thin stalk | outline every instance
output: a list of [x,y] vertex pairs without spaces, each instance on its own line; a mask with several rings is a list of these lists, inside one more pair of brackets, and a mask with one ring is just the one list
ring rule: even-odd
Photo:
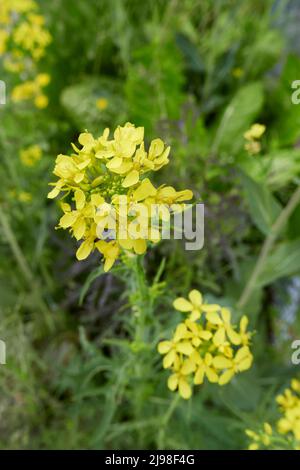
[[177,406],[180,399],[180,397],[179,393],[175,393],[175,394],[166,412],[163,416],[161,421],[160,428],[158,436],[158,449],[161,450],[165,448],[165,441],[166,429],[169,422]]
[[300,202],[300,185],[295,191],[287,204],[281,212],[276,220],[272,226],[269,234],[266,238],[263,245],[254,268],[250,277],[243,291],[237,304],[238,308],[241,309],[246,305],[250,297],[254,290],[259,276],[271,250],[278,236],[294,210]]
[[34,276],[31,270],[14,234],[12,230],[8,219],[0,205],[0,224],[2,228],[3,232],[13,254],[21,272],[24,278],[32,292],[38,306],[44,315],[45,321],[50,330],[54,329],[53,328],[53,322],[48,308],[45,303],[40,294],[39,288],[36,283]]

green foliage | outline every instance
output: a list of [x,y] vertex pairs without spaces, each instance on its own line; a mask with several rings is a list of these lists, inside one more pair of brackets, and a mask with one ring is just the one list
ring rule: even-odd
[[[52,76],[46,91],[50,106],[40,111],[29,102],[15,103],[10,99],[13,88],[25,75],[11,74],[0,65],[0,78],[7,82],[7,104],[0,107],[0,336],[7,344],[7,365],[0,365],[0,449],[116,448],[121,449],[243,449],[248,445],[244,430],[277,417],[273,397],[299,372],[291,365],[291,342],[300,335],[299,311],[300,239],[299,168],[300,106],[291,103],[291,83],[299,78],[299,52],[290,51],[279,23],[298,28],[297,19],[288,21],[281,1],[158,0],[142,2],[135,0],[56,0],[39,2],[53,40],[37,69]],[[56,154],[65,154],[84,128],[98,135],[107,127],[112,128],[129,120],[144,127],[146,140],[159,136],[171,145],[170,163],[156,181],[194,190],[194,201],[205,203],[205,243],[202,251],[188,252],[180,240],[166,240],[152,247],[144,260],[126,257],[105,275],[96,254],[84,262],[75,261],[76,241],[56,228],[59,210],[47,197]],[[200,289],[208,302],[229,305],[236,323],[245,312],[255,333],[253,338],[254,366],[223,388],[205,382],[187,403],[169,391],[156,344],[169,336],[182,316],[171,307],[176,296],[186,295],[193,288]],[[245,149],[244,133],[256,122],[266,125],[259,153],[250,156]],[[24,166],[19,153],[33,144],[42,148],[42,159],[33,167]]]

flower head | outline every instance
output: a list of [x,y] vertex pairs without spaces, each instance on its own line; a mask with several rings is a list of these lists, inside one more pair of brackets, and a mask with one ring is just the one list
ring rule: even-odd
[[70,156],[61,154],[57,156],[53,173],[58,178],[48,196],[52,199],[63,193],[63,202],[61,206],[63,213],[58,226],[71,232],[73,237],[83,241],[76,254],[79,260],[85,259],[95,248],[103,255],[105,272],[110,269],[123,250],[138,254],[143,254],[147,248],[147,242],[156,243],[160,238],[159,230],[152,224],[152,205],[158,205],[167,220],[175,205],[184,210],[183,202],[192,198],[193,194],[188,190],[178,192],[172,187],[163,186],[156,188],[147,176],[152,171],[157,171],[168,162],[169,148],[158,138],[151,142],[148,151],[144,146],[144,127],[136,127],[129,122],[123,126],[118,126],[113,134],[113,138],[109,139],[109,129],[105,129],[101,136],[96,138],[87,131],[79,135],[79,148],[72,143],[73,152]]
[[[240,331],[231,322],[231,311],[216,304],[205,303],[200,292],[192,289],[188,296],[188,300],[181,297],[176,299],[173,304],[175,309],[189,315],[184,321],[178,325],[171,340],[161,341],[158,345],[158,352],[164,356],[163,367],[169,369],[173,372],[168,381],[169,390],[178,390],[180,395],[187,400],[192,394],[192,382],[196,385],[202,384],[206,378],[211,383],[225,385],[237,374],[251,368],[253,358],[249,346],[251,336],[247,329],[246,316],[242,317]],[[247,346],[244,342],[247,337]]]

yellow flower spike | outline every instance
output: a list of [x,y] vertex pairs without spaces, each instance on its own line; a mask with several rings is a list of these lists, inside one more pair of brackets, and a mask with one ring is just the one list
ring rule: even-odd
[[[173,202],[180,199],[179,209],[184,210],[184,200],[193,194],[189,191],[176,192],[174,188],[164,186],[156,189],[149,178],[144,178],[144,173],[158,168],[167,157],[169,150],[159,138],[151,146],[150,159],[143,142],[144,130],[141,126],[137,128],[129,122],[115,130],[111,140],[109,129],[105,129],[100,137],[95,137],[87,131],[80,134],[78,139],[79,145],[72,144],[73,153],[69,156],[61,154],[57,156],[53,173],[59,178],[55,183],[49,183],[53,187],[48,196],[51,200],[63,192],[71,203],[71,209],[65,209],[59,225],[62,228],[68,229],[77,240],[82,240],[82,244],[77,251],[77,259],[84,259],[96,248],[103,256],[105,272],[110,269],[123,251],[139,255],[146,253],[148,241],[155,243],[161,239],[160,226],[152,227],[151,204],[163,204],[157,220],[169,220]],[[139,212],[137,205],[142,205],[143,211]]]
[[[242,342],[240,334],[236,332],[235,327],[231,325],[231,314],[229,309],[225,309],[216,304],[204,304],[202,295],[198,290],[192,290],[189,294],[187,299],[183,297],[177,298],[173,303],[174,308],[185,313],[193,312],[194,318],[189,317],[182,323],[178,325],[171,341],[163,341],[158,346],[159,352],[165,356],[163,363],[164,368],[172,368],[174,373],[170,381],[174,390],[179,388],[179,374],[193,375],[193,381],[196,386],[202,384],[206,377],[209,382],[222,385],[229,382],[235,374],[245,371],[252,365],[253,357],[248,346],[244,344],[250,335],[247,331],[248,320],[245,315],[239,325],[243,335],[248,335]],[[221,328],[224,342],[216,344],[215,336]],[[226,341],[227,330],[229,330],[229,335],[233,342]]]

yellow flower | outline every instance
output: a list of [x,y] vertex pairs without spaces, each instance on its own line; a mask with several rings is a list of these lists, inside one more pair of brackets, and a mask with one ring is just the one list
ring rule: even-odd
[[96,105],[98,109],[102,111],[106,109],[108,106],[108,100],[105,98],[102,97],[100,98],[96,101]]
[[174,308],[179,311],[185,313],[190,313],[190,320],[194,321],[200,318],[200,317],[203,312],[213,312],[218,311],[220,307],[215,304],[204,304],[203,301],[202,294],[196,290],[192,290],[188,295],[189,301],[182,297],[177,298],[173,303]]
[[40,146],[38,145],[32,145],[32,146],[25,148],[27,149],[22,149],[20,152],[20,159],[24,166],[33,167],[39,161],[40,161],[42,154],[42,150]]
[[241,336],[232,328],[231,323],[231,314],[229,309],[225,308],[220,308],[220,314],[216,312],[207,312],[207,320],[213,325],[217,327],[217,331],[214,336],[213,339],[214,344],[217,346],[224,344],[226,336],[226,334],[228,338],[233,344],[238,345],[241,343]]
[[18,198],[20,202],[24,202],[25,203],[30,202],[32,201],[32,197],[31,193],[25,191],[21,191],[18,196]]
[[246,139],[245,148],[250,155],[254,155],[260,152],[261,148],[261,144],[259,141],[266,129],[266,126],[261,124],[256,123],[252,125],[250,129],[244,133],[244,138]]
[[169,377],[168,382],[168,388],[172,391],[178,389],[180,396],[184,399],[189,399],[192,394],[192,390],[187,378],[187,377],[191,372],[192,370],[190,362],[184,360],[177,371]]
[[216,369],[223,371],[219,379],[219,385],[224,385],[228,383],[233,377],[233,376],[239,372],[243,372],[251,367],[253,361],[253,357],[248,347],[243,345],[236,353],[232,359],[227,358],[223,356],[216,356],[213,360],[213,364]]

